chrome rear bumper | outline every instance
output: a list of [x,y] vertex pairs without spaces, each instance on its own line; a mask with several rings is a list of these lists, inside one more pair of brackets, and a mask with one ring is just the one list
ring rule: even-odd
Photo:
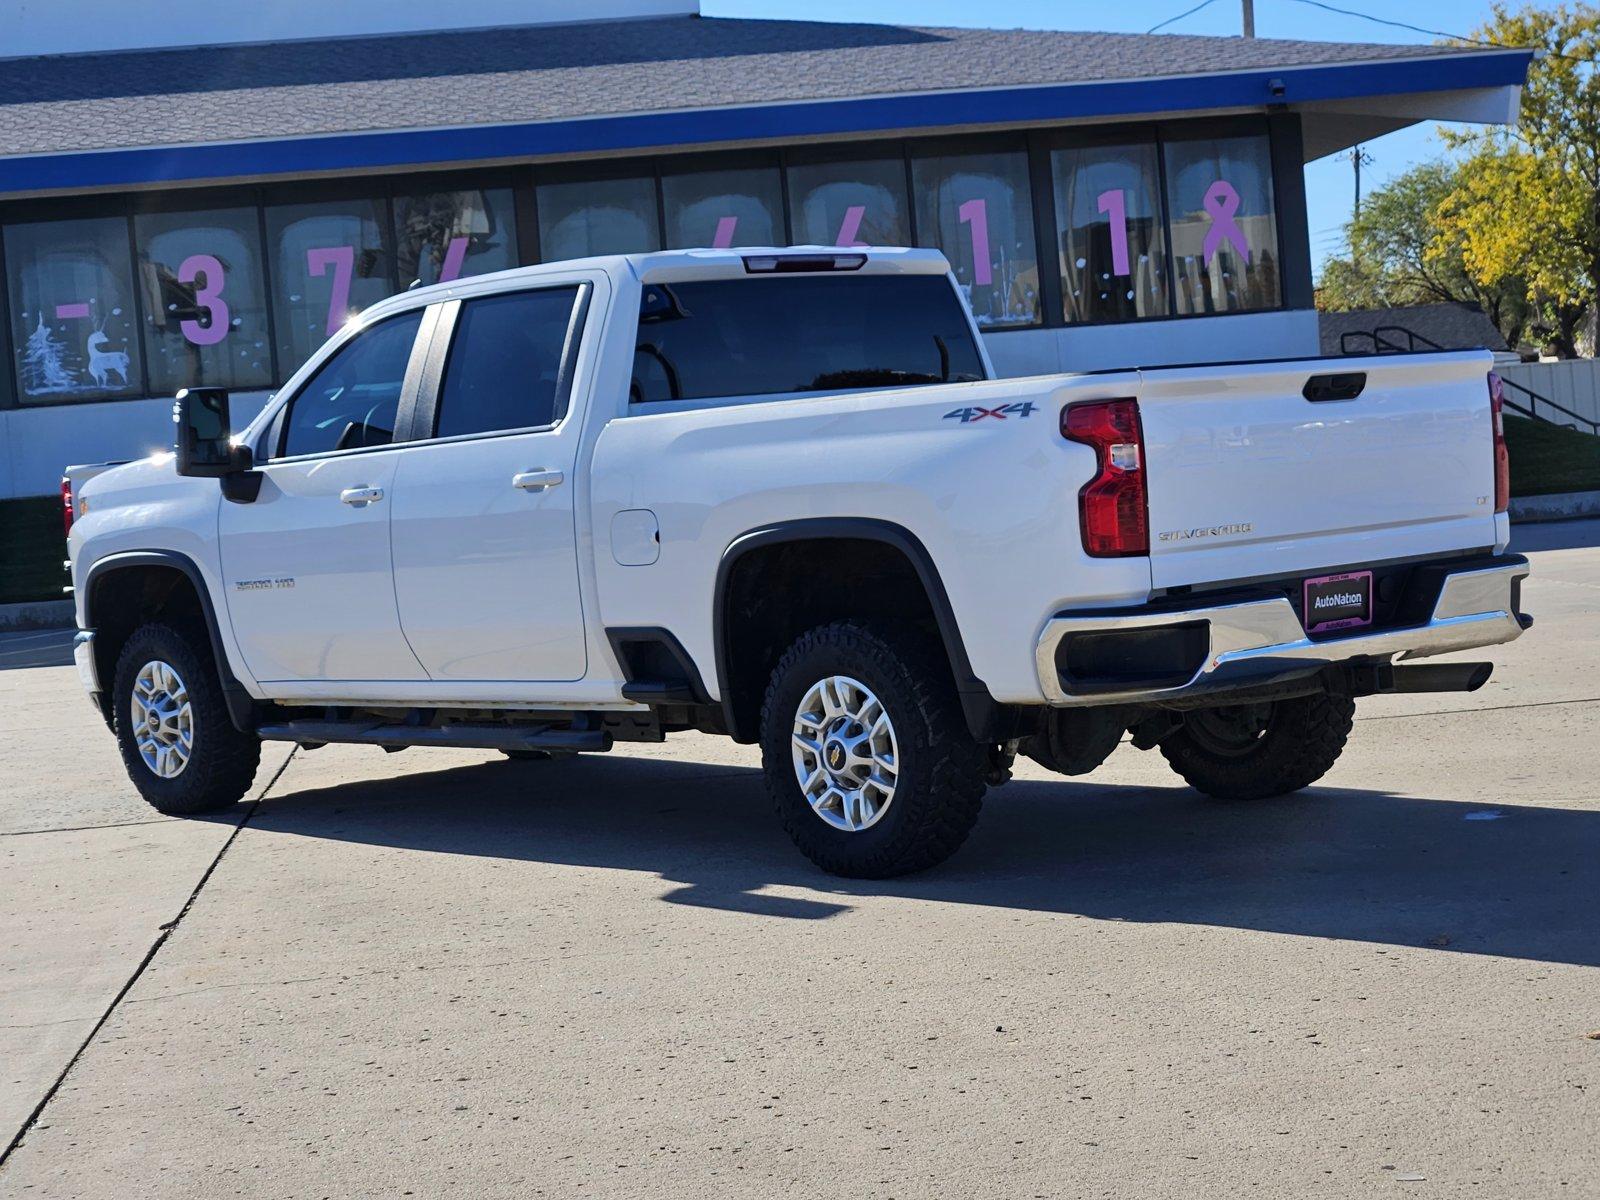
[[[1487,568],[1467,568],[1446,574],[1429,619],[1425,623],[1317,640],[1308,637],[1289,600],[1281,596],[1215,606],[1157,612],[1145,609],[1077,615],[1063,614],[1048,621],[1037,643],[1036,658],[1040,683],[1050,705],[1085,706],[1179,698],[1198,693],[1255,685],[1352,659],[1411,659],[1504,643],[1519,637],[1524,627],[1517,610],[1517,587],[1530,571],[1526,560],[1508,555]],[[1077,687],[1057,667],[1057,652],[1063,639],[1075,633],[1145,630],[1204,622],[1209,642],[1207,653],[1189,680],[1173,686]]]

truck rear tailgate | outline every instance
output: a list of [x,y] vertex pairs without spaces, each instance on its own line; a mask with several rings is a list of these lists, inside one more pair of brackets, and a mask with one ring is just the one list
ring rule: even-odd
[[[1146,450],[1152,583],[1157,588],[1289,575],[1364,563],[1489,547],[1496,543],[1493,433],[1487,378],[1493,356],[1470,352],[1159,369],[1142,372],[1138,401]],[[1315,376],[1334,397],[1311,399],[1306,389]]]

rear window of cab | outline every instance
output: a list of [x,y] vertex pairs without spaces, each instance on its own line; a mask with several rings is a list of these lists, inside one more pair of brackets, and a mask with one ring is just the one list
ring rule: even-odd
[[630,397],[634,403],[743,397],[978,381],[985,370],[971,326],[954,289],[944,275],[818,275],[741,278],[646,285],[641,301]]

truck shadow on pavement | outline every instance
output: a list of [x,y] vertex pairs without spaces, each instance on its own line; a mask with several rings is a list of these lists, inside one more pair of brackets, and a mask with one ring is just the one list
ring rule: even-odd
[[818,872],[792,848],[768,806],[759,772],[745,766],[612,756],[543,763],[494,762],[300,792],[263,801],[250,826],[286,834],[440,853],[650,872],[675,884],[661,899],[779,919],[825,919],[851,909],[856,898],[890,896],[1124,921],[1185,923],[1600,966],[1600,812],[1403,797],[1377,791],[1319,788],[1281,800],[1250,804],[1214,803],[1185,788],[1017,780],[990,794],[974,836],[950,862],[921,875],[885,881],[838,880]]

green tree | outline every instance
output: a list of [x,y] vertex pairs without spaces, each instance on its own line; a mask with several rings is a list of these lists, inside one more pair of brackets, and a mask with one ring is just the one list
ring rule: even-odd
[[1507,286],[1521,279],[1557,354],[1575,356],[1578,330],[1600,296],[1600,83],[1594,60],[1600,48],[1600,9],[1589,3],[1511,11],[1496,3],[1491,20],[1477,34],[1477,39],[1504,45],[1539,47],[1544,51],[1530,68],[1517,125],[1446,134],[1447,141],[1464,152],[1451,193],[1437,206],[1442,245],[1458,242],[1467,272],[1483,287]]
[[1459,168],[1453,161],[1441,160],[1421,164],[1371,193],[1357,216],[1346,227],[1350,257],[1330,260],[1324,267],[1319,295],[1322,307],[1335,310],[1388,307],[1441,302],[1464,302],[1480,304],[1512,347],[1519,342],[1529,315],[1525,282],[1514,274],[1488,284],[1480,283],[1466,267],[1461,234],[1441,225],[1440,207],[1460,189]]

